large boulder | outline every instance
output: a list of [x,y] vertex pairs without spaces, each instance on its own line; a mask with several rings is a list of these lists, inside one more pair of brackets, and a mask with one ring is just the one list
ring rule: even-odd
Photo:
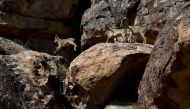
[[118,27],[118,22],[120,21],[123,16],[124,18],[124,16],[128,18],[129,25],[132,25],[135,19],[137,13],[137,9],[141,0],[108,0],[108,4],[109,4],[112,15],[114,18],[117,24],[116,24]]
[[13,13],[3,12],[1,10],[0,15],[0,34],[4,36],[8,36],[9,35],[26,37],[26,36],[30,37],[35,36],[40,36],[47,37],[47,35],[51,35],[55,33],[60,34],[67,34],[71,33],[71,29],[65,26],[63,22],[58,21],[54,20],[51,20],[39,18],[35,18],[22,15]]
[[67,94],[67,96],[72,105],[76,108],[85,109],[99,109],[103,108],[115,89],[121,85],[121,83],[122,83],[135,75],[141,74],[144,70],[144,68],[149,57],[149,55],[152,49],[151,45],[138,44],[118,43],[99,43],[101,44],[96,44],[96,45],[83,52],[71,62],[69,69],[67,81],[67,84],[69,88]]
[[10,35],[11,36],[30,37],[35,36],[40,37],[46,37],[57,34],[67,35],[64,37],[77,37],[74,33],[78,32],[77,35],[79,33],[80,19],[84,10],[88,7],[89,3],[90,2],[86,2],[86,4],[82,4],[80,0],[0,0],[0,30],[0,34],[6,36]]
[[40,40],[36,38],[29,38],[26,42],[25,40],[24,46],[32,50],[40,52],[44,52],[52,55],[57,55],[64,57],[68,62],[70,62],[76,57],[77,53],[77,51],[75,51],[73,46],[71,45],[65,46],[63,47],[59,50],[58,50],[56,54],[53,52],[55,52],[58,45],[54,43],[53,42],[54,39],[50,40]]
[[148,63],[142,80],[140,84],[138,92],[139,94],[139,100],[138,100],[141,106],[141,109],[189,109],[190,105],[189,94],[190,89],[189,86],[190,74],[189,70],[190,66],[189,67],[190,57],[189,53],[190,47],[189,49],[190,41],[190,13],[189,15],[190,10],[189,9],[184,11],[179,15],[168,21],[167,23],[162,30],[159,35],[160,37],[156,42],[151,55]]
[[89,48],[90,46],[94,45],[99,42],[104,42],[106,41],[106,37],[104,35],[103,31],[102,31],[106,24],[112,24],[114,23],[114,19],[115,18],[111,17],[111,14],[108,3],[104,1],[100,1],[99,3],[91,6],[91,8],[87,9],[84,13],[82,17],[81,23],[81,27],[83,31],[83,33],[81,37],[81,45],[83,49]]
[[170,20],[178,14],[182,12],[181,11],[187,8],[189,3],[189,1],[187,0],[166,0],[162,1],[156,0],[141,0],[140,4],[139,5],[137,15],[135,21],[135,25],[142,25],[147,23],[148,24],[149,24],[152,29],[155,28],[162,28],[168,19],[169,20]]
[[91,5],[91,7],[85,11],[82,17],[81,25],[82,31],[83,29],[83,34],[81,38],[81,46],[85,49],[100,42],[105,42],[107,38],[105,35],[103,30],[104,30],[106,24],[109,24],[113,26],[111,27],[117,27],[122,17],[127,17],[129,18],[129,22],[132,24],[131,22],[135,22],[133,20],[136,15],[136,10],[140,1],[141,0],[132,0],[134,1],[128,0],[109,0],[108,2],[105,0],[101,0],[103,1],[100,1],[96,4]]
[[93,5],[98,3],[102,0],[89,0],[91,1],[91,5]]
[[143,26],[143,25],[147,25],[149,28],[149,29],[146,34],[146,36],[154,41],[158,35],[159,31],[162,30],[163,26],[165,25],[168,20],[170,20],[177,15],[187,8],[188,8],[190,2],[187,0],[141,0],[140,4],[139,4],[136,16],[134,20],[134,25]]
[[[70,18],[76,14],[76,10],[73,8],[76,8],[77,4],[78,4],[79,0],[44,0],[28,0],[30,1],[22,0],[1,0],[0,9],[0,11],[7,12],[17,13],[22,15],[37,18],[42,18],[53,19]],[[66,10],[68,11],[65,11]]]
[[138,109],[140,108],[136,105],[132,104],[130,105],[119,105],[121,106],[115,105],[108,105],[103,109]]
[[68,108],[69,104],[65,98],[64,95],[66,91],[66,86],[65,88],[64,82],[65,74],[67,66],[68,66],[65,60],[61,57],[56,57],[48,55],[48,54],[31,51],[25,51],[17,54],[9,55],[0,55],[0,107],[3,109],[29,109],[27,108],[36,109],[42,109],[46,108],[51,109],[59,109]]
[[3,37],[0,37],[0,54],[3,55],[1,54],[6,55],[15,54],[19,53],[23,51],[27,51],[28,49],[23,46],[16,43],[10,40]]

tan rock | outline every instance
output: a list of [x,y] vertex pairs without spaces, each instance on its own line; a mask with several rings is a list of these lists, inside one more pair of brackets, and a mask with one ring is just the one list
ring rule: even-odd
[[2,37],[0,37],[0,54],[3,55],[1,54],[6,55],[16,54],[24,51],[25,51],[29,50],[28,49],[10,40]]
[[173,20],[167,23],[161,31],[160,35],[157,41],[156,42],[151,55],[141,82],[138,90],[139,96],[139,101],[141,109],[189,109],[190,105],[189,94],[190,90],[189,86],[190,74],[189,70],[190,66],[190,54],[189,56],[190,50],[190,19],[189,21],[190,14],[188,14],[190,11],[189,9],[182,12],[177,16],[173,19],[177,19],[178,20]]
[[[120,83],[131,76],[132,75],[138,73],[141,69],[143,72],[143,66],[145,66],[152,48],[152,46],[150,45],[137,44],[109,43],[101,43],[94,46],[80,54],[77,58],[74,59],[70,65],[69,69],[70,71],[68,74],[68,84],[70,88],[68,92],[68,98],[70,98],[70,101],[75,107],[78,106],[82,109],[84,108],[87,109],[97,109],[101,108],[108,99],[114,90],[118,85]],[[75,98],[74,97],[74,96],[79,96]]]

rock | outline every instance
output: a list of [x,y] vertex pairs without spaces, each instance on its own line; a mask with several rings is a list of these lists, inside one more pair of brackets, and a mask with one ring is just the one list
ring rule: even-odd
[[[148,25],[149,28],[147,32],[145,33],[147,34],[146,36],[154,42],[156,40],[156,36],[157,38],[159,32],[163,27],[168,20],[170,20],[177,15],[183,10],[188,7],[189,1],[181,0],[172,0],[174,1],[166,0],[161,1],[157,0],[141,0],[141,1],[138,7],[138,12],[137,12],[134,24],[135,26],[137,25],[139,26]],[[155,44],[151,42],[150,44]]]
[[81,38],[81,45],[83,49],[86,49],[93,45],[94,45],[100,42],[106,42],[107,37],[105,35],[103,29],[104,29],[106,24],[109,24],[113,26],[111,27],[118,27],[120,21],[122,17],[128,17],[129,19],[130,25],[132,21],[133,23],[133,19],[135,16],[136,10],[138,6],[140,0],[132,0],[134,1],[126,0],[128,1],[122,0],[110,0],[107,2],[104,0],[101,1],[96,4],[92,5],[91,6],[91,7],[85,11],[82,17],[81,25],[82,31],[83,29],[83,34]]
[[71,62],[69,69],[67,81],[68,89],[67,96],[71,103],[75,108],[86,109],[98,109],[103,108],[105,104],[108,100],[111,95],[114,91],[119,85],[121,83],[125,81],[134,75],[144,71],[144,68],[149,57],[152,47],[151,45],[138,44],[118,43],[100,43],[83,52]]
[[[78,37],[80,31],[79,29],[81,16],[85,9],[89,7],[90,1],[86,0],[45,0],[47,1],[31,0],[27,1],[23,0],[1,0],[0,7],[0,34],[4,36],[18,36],[23,38],[29,37],[46,38],[56,34],[63,35],[64,35],[64,38],[71,37]],[[85,4],[80,2],[85,2]]]
[[70,62],[75,58],[77,54],[75,50],[74,52],[73,46],[71,45],[63,47],[55,54],[54,53],[56,49],[57,45],[58,44],[53,43],[53,39],[54,41],[53,37],[51,40],[41,40],[34,38],[29,38],[26,42],[24,46],[32,50],[36,51],[43,52],[53,55],[58,55],[63,57],[69,62]]
[[138,6],[141,0],[108,0],[108,3],[111,9],[112,16],[113,16],[117,24],[116,24],[118,27],[118,22],[120,22],[121,18],[124,16],[128,18],[129,25],[132,25],[136,16]]
[[[4,12],[8,12],[17,13],[26,16],[37,18],[41,18],[56,19],[66,18],[70,18],[76,14],[76,10],[75,9],[79,1],[80,0],[48,0],[44,1],[32,0],[28,1],[22,0],[16,1],[18,0],[1,0],[0,9],[0,10]],[[68,11],[65,11],[66,10]]]
[[138,7],[138,12],[137,12],[135,20],[134,25],[142,26],[144,25],[148,25],[149,29],[149,31],[147,31],[147,36],[153,40],[154,42],[156,38],[158,34],[158,33],[163,27],[167,21],[168,20],[170,20],[177,15],[183,10],[189,6],[186,5],[190,3],[190,2],[186,0],[160,0],[141,0],[141,1]]
[[105,109],[139,109],[139,107],[137,105],[133,104],[129,105],[125,105],[127,106],[123,105],[125,106],[121,105],[109,105],[104,108]]
[[48,20],[39,18],[35,18],[26,16],[19,15],[19,14],[3,12],[0,12],[0,19],[1,17],[0,24],[0,31],[1,35],[7,36],[11,35],[18,36],[23,36],[25,34],[29,37],[40,35],[42,37],[44,37],[48,35],[52,35],[53,33],[62,34],[67,34],[71,33],[71,28],[65,26],[64,23],[63,23],[59,21]]
[[17,54],[11,55],[0,55],[0,72],[1,70],[0,77],[0,106],[5,108],[6,109],[12,109],[14,106],[14,109],[26,109],[30,108],[35,109],[42,109],[46,108],[53,109],[59,109],[68,108],[69,104],[64,96],[66,88],[64,84],[65,73],[66,71],[66,67],[64,67],[65,62],[63,58],[61,57],[56,57],[48,55],[48,54],[31,51],[25,51]]
[[190,56],[189,57],[190,28],[190,19],[189,21],[190,13],[189,15],[190,10],[188,9],[183,11],[182,10],[181,14],[168,21],[167,23],[161,31],[159,35],[160,38],[156,41],[155,46],[153,49],[143,77],[138,90],[139,96],[139,101],[141,108],[142,109],[187,109],[190,107],[189,100],[189,90],[190,92],[189,83],[190,76],[189,69],[189,62]]
[[91,5],[97,4],[102,0],[91,0]]
[[16,43],[8,39],[1,37],[0,38],[0,54],[3,55],[1,54],[6,55],[15,54],[19,53],[23,51],[27,51],[27,48],[23,47],[23,46]]
[[99,42],[104,42],[106,41],[106,37],[105,37],[103,32],[102,30],[105,26],[105,24],[112,23],[113,25],[114,21],[114,18],[111,17],[111,12],[110,12],[108,3],[104,1],[102,1],[97,4],[93,5],[92,6],[92,7],[86,10],[82,17],[81,24],[82,29],[83,31],[83,35],[81,37],[81,45],[83,49],[85,49]]

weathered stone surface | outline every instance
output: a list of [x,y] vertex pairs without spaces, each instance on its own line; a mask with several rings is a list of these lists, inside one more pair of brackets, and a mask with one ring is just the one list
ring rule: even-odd
[[89,9],[85,11],[82,18],[81,25],[83,32],[83,34],[81,38],[81,46],[85,48],[89,48],[88,47],[100,42],[105,42],[107,37],[105,35],[103,29],[104,29],[106,24],[109,24],[113,26],[113,27],[117,27],[122,17],[124,17],[124,16],[129,18],[129,23],[134,22],[133,19],[134,18],[136,14],[136,10],[139,3],[139,0],[128,1],[118,0],[110,0],[107,2],[104,0],[101,1],[97,3],[99,4],[96,4],[92,5]]
[[62,109],[66,106],[69,106],[64,98],[65,89],[64,82],[66,67],[64,67],[65,62],[63,58],[61,57],[54,57],[44,53],[42,53],[31,51],[26,51],[18,54],[12,55],[0,55],[0,73],[0,107],[7,109],[12,109],[14,106],[14,109],[24,109],[28,108],[35,109],[42,109],[46,108],[53,109]]
[[152,0],[141,0],[141,2],[138,8],[138,10],[137,15],[135,20],[134,25],[143,25],[147,24],[153,31],[156,27],[158,29],[162,29],[162,28],[167,21],[167,20],[171,20],[172,18],[180,13],[181,13],[181,11],[187,8],[189,3],[189,1],[185,0]]
[[[120,21],[123,16],[127,17],[129,22],[129,25],[132,25],[136,16],[138,6],[141,0],[108,0],[108,3],[111,9],[112,16],[115,18],[116,23],[117,23]],[[117,25],[119,24],[115,24]]]
[[76,50],[75,52],[72,45],[71,45],[63,47],[55,54],[54,53],[56,49],[56,48],[58,45],[54,43],[53,42],[54,39],[52,37],[52,40],[40,40],[36,38],[30,38],[25,42],[24,46],[32,50],[36,51],[43,52],[53,55],[58,55],[63,57],[69,62],[71,62],[76,56],[77,55]]
[[[90,1],[86,0],[26,0],[0,0],[0,34],[5,36],[9,36],[30,37],[44,37],[46,38],[56,34],[67,35],[63,37],[79,37],[78,35],[80,30],[79,29],[81,16],[85,9],[89,7]],[[82,5],[82,1],[86,3]]]
[[189,79],[190,75],[189,70],[190,66],[189,65],[189,58],[190,60],[189,54],[190,24],[190,19],[189,21],[190,13],[189,15],[190,10],[189,9],[184,11],[179,15],[170,20],[168,20],[168,22],[164,27],[159,35],[160,37],[156,42],[145,71],[143,78],[139,87],[139,101],[142,109],[187,109],[190,107],[189,94],[190,89],[189,86]]
[[91,0],[91,5],[97,4],[102,0]]
[[108,99],[111,95],[116,87],[121,83],[132,76],[133,75],[137,74],[140,72],[144,71],[144,68],[149,57],[152,47],[151,45],[136,44],[110,43],[100,43],[81,53],[78,57],[74,59],[70,65],[68,75],[68,84],[67,82],[69,89],[68,90],[67,96],[70,100],[70,101],[75,108],[78,106],[82,109],[98,109],[103,108]]
[[[87,48],[99,42],[105,41],[106,39],[102,30],[105,26],[105,24],[112,23],[113,25],[114,21],[114,18],[111,17],[111,12],[110,12],[108,3],[104,1],[102,1],[97,4],[93,5],[92,6],[92,7],[86,10],[82,17],[81,24],[82,29],[83,31],[83,35],[81,37],[81,45],[83,48]],[[85,46],[87,46],[87,47],[83,47]]]
[[[149,28],[149,29],[146,34],[148,35],[145,35],[153,41],[155,41],[156,37],[157,37],[159,32],[163,27],[167,21],[172,19],[172,18],[180,13],[181,13],[181,11],[186,9],[187,8],[188,8],[190,2],[186,0],[151,0],[141,0],[141,1],[138,7],[137,12],[134,23],[134,25],[143,26],[147,25]],[[153,42],[152,44],[154,44]]]
[[25,37],[28,36],[28,37],[40,35],[42,38],[42,36],[44,37],[48,35],[52,35],[53,33],[62,34],[67,34],[71,33],[71,28],[65,26],[64,23],[63,23],[59,21],[48,20],[39,18],[36,18],[28,17],[17,14],[8,13],[4,12],[0,12],[0,31],[1,35],[8,36],[6,35],[24,36],[22,35],[26,34]]
[[[1,0],[0,3],[1,1],[0,7],[0,11],[15,13],[22,14],[22,15],[37,18],[43,18],[54,19],[69,18],[73,17],[76,13],[76,8],[79,1],[80,0],[27,0],[29,1],[23,0]],[[68,11],[65,11],[66,10]]]
[[26,51],[28,49],[24,47],[23,46],[16,43],[12,41],[2,37],[0,37],[0,54],[3,55],[1,54],[6,55],[15,54],[19,53],[23,51]]
[[[149,44],[153,44],[157,36],[156,45],[153,50],[138,91],[139,95],[138,99],[141,109],[189,109],[190,105],[189,94],[189,75],[190,33],[190,13],[189,8],[190,4],[190,0],[0,0],[0,36],[0,72],[0,109],[20,109],[31,108],[70,109],[70,102],[74,107],[74,108],[85,109],[117,109],[122,108],[129,109],[133,106],[129,103],[135,103],[137,99],[137,89],[152,47],[151,45],[137,44],[123,44],[119,43],[111,44],[96,44],[102,42],[106,42],[107,37],[104,30],[107,23],[112,27],[117,28],[122,17],[127,17],[130,26],[138,26],[147,27],[145,35]],[[54,35],[58,34],[60,38],[75,37],[78,46],[77,51],[73,51],[72,46],[63,47],[57,54],[53,54],[57,45],[53,43]],[[69,64],[80,52],[80,47],[86,49],[92,46],[94,46],[80,55],[71,63],[70,68],[67,74],[67,83],[68,87],[67,94],[68,103],[64,95],[66,91],[64,84],[65,73]],[[91,7],[85,11],[81,21],[81,15],[89,6],[91,2]],[[109,42],[114,42],[112,37]],[[62,56],[51,56],[47,54],[56,55]],[[82,37],[79,31],[83,32]],[[118,40],[125,40],[119,37]],[[39,52],[30,51],[28,50],[34,50]],[[1,37],[9,37],[7,39]]]
[[139,109],[139,107],[135,105],[125,105],[127,106],[119,105],[121,106],[117,105],[109,105],[104,108],[105,109]]

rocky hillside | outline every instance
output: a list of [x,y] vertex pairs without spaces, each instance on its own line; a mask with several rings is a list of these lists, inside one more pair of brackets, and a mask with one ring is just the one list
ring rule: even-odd
[[0,109],[190,109],[190,89],[189,85],[190,79],[190,0],[0,0]]

